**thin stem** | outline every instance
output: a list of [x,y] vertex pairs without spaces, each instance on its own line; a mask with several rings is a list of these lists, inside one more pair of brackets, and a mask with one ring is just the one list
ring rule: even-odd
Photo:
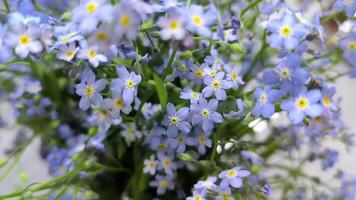
[[168,63],[167,66],[164,71],[163,78],[162,80],[164,81],[169,72],[174,60],[175,56],[177,52],[177,49],[174,49],[171,55]]
[[17,155],[15,160],[14,161],[6,170],[0,177],[0,182],[4,180],[16,165],[17,165],[21,158],[27,148],[32,142],[34,138],[33,136],[27,143],[25,143],[18,155]]

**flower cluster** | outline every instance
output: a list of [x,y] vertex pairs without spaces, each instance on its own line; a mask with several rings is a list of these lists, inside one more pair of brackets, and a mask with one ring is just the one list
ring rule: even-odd
[[[309,149],[299,165],[319,159],[323,171],[333,168],[339,159],[338,151],[324,146],[323,140],[328,137],[341,141],[349,147],[353,145],[352,135],[340,119],[339,101],[335,98],[336,89],[331,82],[344,75],[356,78],[356,25],[352,20],[356,7],[356,1],[337,0],[329,12],[315,13],[312,19],[305,17],[305,13],[296,11],[286,3],[278,0],[268,1],[231,1],[226,2],[208,1],[183,1],[101,0],[61,1],[59,5],[42,0],[37,3],[26,0],[9,2],[5,0],[0,26],[0,109],[0,126],[8,126],[17,123],[30,128],[43,142],[41,153],[48,163],[50,175],[57,177],[43,187],[36,188],[28,187],[24,191],[33,194],[48,187],[56,200],[66,193],[71,199],[79,188],[90,188],[102,198],[112,195],[116,198],[152,199],[156,198],[197,200],[208,199],[261,199],[275,191],[281,191],[281,199],[310,198],[297,196],[307,188],[295,179],[307,179],[313,184],[322,184],[321,180],[304,173],[302,169],[289,168],[288,163],[275,163],[272,155],[286,156],[285,161],[299,161],[294,154],[301,149]],[[354,181],[339,175],[344,186],[329,192],[341,200],[355,198]],[[349,27],[348,31],[341,30],[331,38],[325,29],[340,19]],[[261,139],[258,128],[267,123],[269,129],[266,138]],[[277,169],[287,172],[293,180],[268,172]],[[343,61],[348,70],[344,73],[333,69]],[[332,196],[321,191],[313,191],[316,197]],[[289,119],[287,124],[275,123],[284,116]],[[18,141],[13,149],[18,150],[24,148]],[[65,184],[58,191],[51,186]],[[18,192],[9,196],[23,195]],[[105,190],[97,185],[106,185]]]

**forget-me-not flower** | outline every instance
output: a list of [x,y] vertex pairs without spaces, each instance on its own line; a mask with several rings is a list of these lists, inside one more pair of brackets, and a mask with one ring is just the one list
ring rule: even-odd
[[138,85],[141,81],[141,76],[136,74],[132,72],[129,73],[127,69],[123,66],[120,66],[116,68],[116,70],[119,77],[120,78],[113,79],[111,84],[110,89],[113,93],[117,93],[122,94],[123,99],[126,104],[131,104],[136,96],[137,95],[137,91]]
[[197,104],[193,104],[191,105],[191,109],[193,112],[192,121],[192,125],[195,126],[199,124],[205,132],[210,132],[214,127],[214,123],[220,123],[224,120],[221,114],[217,112],[216,111],[218,107],[218,102],[215,98],[208,101],[202,97]]
[[281,107],[284,110],[288,112],[288,116],[292,123],[294,124],[298,124],[302,122],[305,116],[310,116],[308,117],[314,118],[322,114],[323,110],[322,106],[318,103],[321,99],[321,95],[320,90],[316,89],[315,89],[308,91],[304,88],[299,94],[294,97],[293,97],[282,102]]
[[259,117],[261,115],[266,118],[269,118],[273,114],[275,110],[275,106],[274,103],[281,95],[280,91],[273,89],[270,88],[270,86],[266,86],[263,90],[259,87],[256,88],[254,92],[254,98],[256,102],[256,104],[253,109],[253,113],[255,117]]
[[167,107],[167,115],[161,123],[167,127],[167,135],[170,136],[174,137],[178,135],[178,130],[184,133],[188,133],[190,131],[191,127],[190,123],[187,120],[189,112],[189,108],[185,107],[181,108],[177,111],[174,105],[168,102]]
[[76,90],[76,94],[82,96],[80,101],[79,103],[79,107],[84,110],[87,110],[91,104],[97,105],[101,105],[100,104],[103,99],[103,97],[98,93],[105,89],[106,83],[108,82],[104,79],[101,79],[97,81],[95,81],[95,74],[90,70],[85,70],[82,75],[81,82],[75,86]]

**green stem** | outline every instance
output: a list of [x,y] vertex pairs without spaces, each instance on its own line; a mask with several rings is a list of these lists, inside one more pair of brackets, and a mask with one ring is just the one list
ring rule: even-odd
[[9,5],[7,1],[8,0],[3,0],[3,3],[5,7],[7,13],[11,12],[10,11]]
[[32,142],[34,138],[33,136],[27,143],[25,143],[18,155],[17,155],[15,160],[14,161],[6,170],[0,177],[0,182],[4,180],[16,165],[17,165],[21,158],[27,148]]
[[215,159],[216,153],[217,153],[216,151],[218,143],[217,133],[214,133],[213,136],[213,144],[212,153],[210,158],[210,162],[214,161]]
[[240,18],[242,18],[247,11],[252,8],[258,5],[262,0],[256,0],[254,1],[247,6],[242,10],[240,14]]
[[165,68],[162,80],[164,81],[169,72],[174,60],[175,56],[177,52],[177,49],[174,49],[171,55],[168,63],[166,68]]

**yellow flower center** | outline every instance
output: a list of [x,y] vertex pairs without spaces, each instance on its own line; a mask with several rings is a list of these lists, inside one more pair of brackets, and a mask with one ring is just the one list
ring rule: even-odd
[[173,30],[177,30],[179,27],[179,22],[176,20],[172,20],[169,24],[169,28]]
[[356,50],[356,42],[351,42],[348,44],[348,48],[351,50]]
[[259,101],[261,104],[265,104],[268,100],[267,94],[264,92],[263,91],[259,98]]
[[234,72],[232,72],[231,75],[231,80],[236,81],[238,78],[238,73]]
[[25,34],[24,34],[20,36],[19,41],[20,45],[26,46],[30,44],[29,43],[31,42],[31,39],[29,35]]
[[324,96],[322,100],[323,104],[328,107],[330,104],[330,99],[326,96]]
[[197,15],[193,16],[192,15],[192,20],[194,24],[199,26],[202,25],[203,22],[201,17],[199,16],[195,16]]
[[321,123],[323,119],[321,116],[317,116],[319,117],[315,117],[314,120],[315,123]]
[[168,182],[166,181],[161,181],[160,183],[160,187],[167,188],[168,186]]
[[134,134],[135,130],[136,129],[130,128],[128,128],[127,131],[128,135],[130,135]]
[[130,89],[134,88],[135,84],[133,80],[131,79],[127,79],[126,82],[126,86]]
[[284,68],[280,71],[279,76],[283,79],[288,79],[290,76],[290,72],[288,68]]
[[233,178],[237,176],[237,171],[233,170],[229,170],[227,173],[227,177],[229,178]]
[[223,194],[222,197],[223,195],[223,200],[229,200],[230,199],[228,194]]
[[114,100],[114,106],[117,108],[122,108],[124,104],[124,103],[123,99],[119,98],[118,98]]
[[74,55],[74,51],[70,50],[69,49],[66,53],[66,55],[68,58],[72,58]]
[[94,50],[90,49],[88,52],[88,57],[93,58],[96,56],[96,52]]
[[162,142],[159,146],[160,150],[165,150],[167,147],[167,145],[163,143]]
[[98,5],[94,2],[89,2],[86,6],[87,12],[90,14],[94,13],[96,10]]
[[108,110],[104,109],[102,110],[100,110],[100,114],[101,118],[109,118],[110,114]]
[[169,117],[170,123],[170,125],[176,126],[180,123],[181,119],[180,118],[176,116],[171,116],[173,117]]
[[348,5],[352,4],[353,0],[345,0],[345,4]]
[[155,168],[155,163],[154,162],[150,162],[148,166],[150,167],[148,168],[153,168],[151,169]]
[[196,92],[192,92],[191,95],[192,98],[198,100],[199,100],[199,94]]
[[166,167],[167,167],[171,166],[172,162],[170,161],[172,160],[166,159],[163,161],[163,165]]
[[303,97],[299,97],[296,102],[296,107],[301,110],[302,110],[306,109],[309,105],[309,103],[308,99],[307,99]]
[[202,199],[201,195],[197,195],[195,198],[195,200],[202,200]]
[[199,70],[196,71],[195,76],[198,78],[202,78],[204,74],[204,72],[203,71],[199,69]]
[[122,15],[120,19],[120,24],[125,27],[129,27],[131,23],[131,20],[129,16],[127,15]]
[[224,31],[223,32],[224,37],[225,39],[228,35],[230,33],[226,30]]
[[106,32],[102,31],[100,31],[96,36],[97,40],[102,41],[107,41],[108,37]]
[[85,90],[85,94],[88,96],[92,96],[94,94],[95,90],[96,89],[92,86],[87,86]]
[[206,137],[204,135],[200,135],[199,138],[199,143],[200,145],[204,145],[206,141]]
[[187,67],[184,63],[181,67],[181,71],[184,72],[186,72],[187,71]]
[[214,77],[215,77],[216,73],[216,70],[213,70],[209,72],[209,76]]
[[179,136],[177,139],[180,144],[184,144],[185,140],[186,139],[182,136]]
[[205,109],[203,109],[200,114],[202,115],[200,116],[203,116],[205,118],[209,118],[210,114],[209,110]]
[[64,44],[68,42],[69,40],[70,39],[66,36],[62,37],[60,41],[61,41],[62,44]]
[[219,89],[221,86],[221,82],[219,80],[215,80],[211,83],[211,87],[215,90]]
[[281,27],[280,30],[280,34],[284,37],[288,37],[292,36],[293,32],[291,26],[287,25],[285,25]]

